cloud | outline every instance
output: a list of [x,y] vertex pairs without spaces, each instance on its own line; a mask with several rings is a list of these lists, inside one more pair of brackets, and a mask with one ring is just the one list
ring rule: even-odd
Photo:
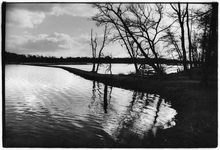
[[72,43],[73,42],[71,37],[69,35],[65,34],[54,33],[50,35],[45,34],[41,34],[36,36],[34,36],[28,33],[26,33],[24,34],[19,36],[15,35],[8,37],[10,38],[6,40],[6,50],[8,51],[20,53],[42,52],[50,52],[68,50],[72,48],[71,42]]
[[76,37],[70,37],[69,35],[61,33],[54,33],[49,35],[45,34],[33,35],[26,31],[21,35],[13,35],[9,36],[6,40],[6,51],[15,53],[24,54],[36,54],[43,55],[56,56],[61,57],[59,56],[67,57],[71,57],[69,56],[76,57],[88,57],[92,56],[91,51],[90,40],[90,36],[87,34],[81,34],[80,36]]
[[9,3],[6,5],[6,9],[9,11],[13,11],[14,9],[25,10],[33,12],[43,12],[48,13],[46,12],[51,12],[55,4],[46,3],[40,4],[42,3]]
[[87,34],[81,34],[81,35],[77,37],[73,37],[74,41],[75,41],[80,44],[86,44],[90,43],[90,39],[91,41],[90,37],[91,38],[89,34],[85,33]]
[[33,3],[8,3],[6,6],[6,21],[7,25],[14,26],[22,28],[34,28],[38,25],[42,23],[46,16],[46,14],[51,12],[53,7],[54,7],[54,4],[50,4],[46,3],[47,4]]
[[7,25],[14,26],[22,28],[35,28],[42,23],[47,15],[54,15],[58,16],[63,15],[69,15],[74,17],[78,16],[79,17],[90,17],[94,15],[97,11],[96,9],[92,8],[91,4],[50,4],[48,3],[44,4],[40,3],[26,4],[21,4],[17,3],[19,4],[7,4],[6,9],[6,21]]
[[41,12],[56,15],[61,15],[65,14],[68,15],[85,17],[89,17],[97,13],[97,10],[93,8],[91,4],[86,4],[68,3],[11,3],[7,4],[6,8],[8,11],[12,11],[16,9],[19,10],[24,10],[32,12]]
[[63,14],[74,16],[87,17],[91,17],[97,13],[97,10],[93,8],[91,4],[58,4],[53,7],[53,12],[52,10],[51,14],[59,16],[60,15],[65,15]]
[[33,28],[42,23],[45,17],[45,14],[42,12],[31,12],[26,10],[22,10],[17,9],[10,11],[7,12],[7,16],[6,21],[8,25],[21,27],[22,28]]
[[[6,41],[6,51],[15,53],[26,54],[34,54],[61,57],[92,57],[91,47],[90,42],[90,35],[88,34],[81,34],[80,36],[76,37],[70,37],[69,35],[61,33],[54,33],[49,35],[45,34],[33,35],[25,31],[22,35],[18,36],[19,35],[13,35],[7,38]],[[117,41],[106,46],[103,51],[105,55],[112,54],[113,57],[124,57],[129,56],[125,48],[121,47],[119,43]],[[101,45],[99,44],[97,49],[98,51]],[[100,36],[102,35],[97,35]]]

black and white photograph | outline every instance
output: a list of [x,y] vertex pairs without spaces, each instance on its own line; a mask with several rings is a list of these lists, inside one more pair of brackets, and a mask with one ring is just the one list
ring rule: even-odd
[[3,1],[2,6],[2,147],[7,148],[218,148],[218,13],[218,2],[212,1],[208,2],[188,2],[132,1],[114,2],[109,1],[67,2],[40,2],[33,1],[17,2]]

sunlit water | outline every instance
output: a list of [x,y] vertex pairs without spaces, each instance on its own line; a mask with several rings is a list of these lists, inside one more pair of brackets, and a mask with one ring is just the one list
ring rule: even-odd
[[164,130],[175,125],[175,120],[176,110],[172,108],[170,103],[163,99],[158,95],[138,92],[112,87],[93,81],[87,80],[61,69],[57,68],[16,65],[6,65],[5,74],[5,144],[9,146],[54,147],[141,147],[140,143],[149,138],[154,139],[157,135],[157,130]]

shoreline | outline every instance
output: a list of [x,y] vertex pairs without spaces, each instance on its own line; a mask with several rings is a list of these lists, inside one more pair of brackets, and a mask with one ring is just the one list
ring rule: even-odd
[[[80,76],[86,79],[90,80],[94,80],[102,83],[111,86],[122,88],[130,90],[135,90],[141,92],[157,93],[157,94],[161,93],[157,89],[162,90],[163,83],[159,81],[153,81],[149,79],[145,79],[141,77],[137,77],[128,75],[121,75],[111,74],[113,75],[107,74],[103,74],[95,73],[74,68],[59,66],[53,66],[51,67],[59,68],[63,69],[69,72]],[[48,67],[50,67],[49,65]],[[147,85],[149,86],[146,86]]]

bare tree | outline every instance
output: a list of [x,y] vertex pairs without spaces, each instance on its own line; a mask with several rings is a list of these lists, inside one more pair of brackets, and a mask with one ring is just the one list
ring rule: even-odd
[[[97,38],[98,40],[97,33],[95,37],[93,37],[93,29],[91,29],[91,41],[92,53],[92,57],[95,58],[96,58],[96,54],[97,44]],[[92,72],[95,72],[95,62],[93,62],[93,65]]]
[[[107,67],[105,73],[109,73],[108,72],[112,75],[112,66],[111,61],[108,65],[107,63]],[[113,55],[109,55],[104,58],[110,59],[108,58],[110,58],[111,60],[112,56]]]
[[208,39],[211,19],[211,5],[209,4],[205,4],[203,8],[203,10],[201,10],[199,9],[194,12],[195,14],[195,18],[198,25],[198,29],[202,30],[204,32],[198,37],[199,39],[200,46],[202,50],[201,57],[201,62],[205,62],[205,53],[208,46]]
[[178,3],[177,6],[175,6],[172,4],[170,4],[170,5],[174,11],[175,13],[174,12],[174,17],[177,17],[178,19],[179,24],[181,29],[181,44],[183,56],[183,64],[185,72],[187,70],[187,66],[186,62],[187,58],[186,56],[185,41],[185,33],[184,24],[185,20],[184,22],[187,13],[185,12],[187,12],[184,8],[182,11],[180,3]]
[[[139,5],[123,4],[125,5],[119,4],[109,4],[97,4],[93,5],[100,11],[93,18],[99,26],[105,23],[111,24],[118,32],[120,39],[122,39],[130,55],[131,56],[135,56],[131,53],[136,51],[131,47],[135,46],[141,54],[143,56],[150,61],[150,66],[154,68],[155,71],[159,76],[160,72],[160,67],[159,63],[154,64],[151,60],[149,50],[155,60],[159,58],[158,52],[156,50],[156,44],[162,39],[158,35],[164,31],[169,27],[161,28],[160,24],[163,17],[163,6],[159,4],[155,4],[154,14],[151,14],[153,10],[150,6],[146,13],[145,5],[137,4]],[[153,16],[157,14],[158,17]]]
[[[107,31],[108,29],[107,25],[105,25],[103,38],[101,46],[99,50],[97,51],[97,44],[98,46],[97,41],[98,40],[97,33],[95,37],[93,37],[93,30],[91,30],[91,40],[92,52],[93,58],[96,58],[97,57],[98,59],[101,58],[102,54],[103,56],[103,50],[107,43],[107,39],[108,35]],[[96,70],[95,67],[95,61],[93,64],[92,72],[96,72],[97,73],[99,69],[100,64],[99,60],[96,67]],[[98,54],[96,57],[97,52],[98,52]]]
[[[191,48],[192,52],[190,53],[192,53],[191,57],[193,58],[191,58],[193,62],[196,61],[200,61],[201,58],[199,57],[201,57],[198,51],[199,35],[194,31],[193,33],[192,31],[192,36],[191,41],[192,39],[191,43],[192,41],[192,48],[191,46],[192,50]],[[194,67],[198,65],[194,64]]]
[[[163,39],[163,35],[167,29],[169,29],[175,21],[167,26],[162,26],[161,24],[162,19],[164,16],[164,7],[162,4],[148,5],[143,5],[140,4],[136,5],[130,5],[129,8],[130,12],[136,17],[130,21],[136,30],[134,33],[136,37],[140,37],[141,41],[141,45],[144,49],[145,50],[149,51],[153,54],[153,58],[155,59],[159,59],[160,57],[159,51],[157,50],[156,45]],[[158,71],[159,75],[162,70],[160,63],[156,63],[157,69],[157,73]]]
[[[125,44],[123,44],[127,47],[128,51],[129,54],[131,58],[135,59],[136,57],[137,59],[140,54],[138,53],[138,49],[135,43],[131,38],[130,40],[128,36],[126,36],[127,40],[123,39],[123,40]],[[137,75],[139,72],[139,68],[137,63],[135,62],[134,61],[134,65],[136,72]]]
[[[131,58],[136,58],[137,56],[137,52],[138,50],[136,46],[135,48],[135,43],[129,36],[127,32],[124,32],[120,30],[118,26],[115,26],[116,30],[117,28],[118,34],[119,35],[116,35],[110,40],[114,42],[116,41],[120,41],[120,40],[124,43],[120,44],[123,46],[123,44],[126,48]],[[134,63],[134,65],[136,72],[137,75],[139,72],[138,65],[135,61]]]
[[202,51],[201,61],[204,62],[205,61],[204,57],[205,59],[205,52],[207,45],[207,25],[208,23],[206,18],[205,20],[205,22],[204,27],[205,25],[204,29],[202,39],[201,39]]
[[[164,44],[164,48],[168,48],[168,50],[169,48],[168,53],[171,54],[174,59],[176,58],[180,60],[183,60],[183,56],[178,44],[179,42],[176,37],[174,33],[175,32],[172,32],[170,28],[166,30],[166,34],[163,36],[163,40],[165,45]],[[174,56],[176,52],[177,56],[174,57]],[[169,47],[171,46],[174,48]]]
[[[137,39],[134,35],[132,30],[129,27],[126,19],[125,14],[128,10],[127,9],[126,10],[124,5],[120,4],[115,5],[110,3],[106,3],[108,4],[94,4],[94,8],[95,6],[99,11],[99,13],[95,15],[92,19],[96,21],[98,25],[101,25],[107,23],[113,25],[116,29],[120,31],[119,33],[124,33],[128,35],[136,44],[138,48],[146,59],[150,60],[150,59],[141,46]],[[154,63],[149,64],[156,70],[158,70],[157,69]],[[122,7],[124,8],[122,11]],[[126,36],[121,36],[124,37]]]
[[216,65],[216,69],[217,67],[217,45],[217,40],[218,34],[217,36],[218,26],[218,3],[212,3],[211,6],[211,19],[209,32],[208,47],[206,50],[205,57],[205,63],[203,67],[203,74],[201,80],[201,84],[207,86],[208,84],[208,71],[212,61],[211,58],[214,59],[214,63],[212,64]]
[[[155,59],[158,59],[158,54],[155,47],[156,43],[159,42],[159,38],[156,42],[156,38],[159,32],[158,29],[160,22],[162,18],[162,5],[157,5],[156,3],[156,12],[158,13],[159,17],[157,20],[150,18],[152,10],[152,8],[151,7],[145,8],[145,5],[137,4],[139,5],[130,5],[128,8],[128,10],[135,16],[134,20],[133,18],[128,18],[128,20],[132,29],[133,27],[135,32],[133,34],[140,39],[141,39],[140,42],[141,47],[145,50],[151,50],[152,53]],[[156,70],[155,70],[158,74],[159,76],[160,72],[160,66],[157,62],[156,66]],[[146,9],[150,9],[149,10],[146,16]],[[152,35],[151,32],[154,32]]]
[[[192,46],[191,37],[191,33],[189,25],[189,15],[188,2],[186,5],[186,20],[188,35],[189,50],[189,61],[191,62],[192,60]],[[192,79],[193,78],[192,69],[192,63],[191,63],[190,63],[189,78]]]

